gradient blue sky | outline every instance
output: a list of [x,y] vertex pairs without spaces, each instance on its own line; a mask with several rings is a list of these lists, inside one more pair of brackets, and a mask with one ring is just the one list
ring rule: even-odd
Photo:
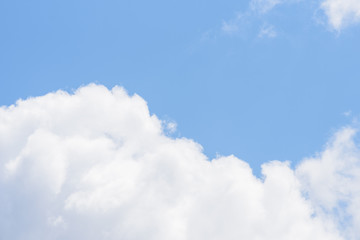
[[147,101],[151,111],[161,118],[177,122],[178,130],[174,135],[192,138],[203,145],[205,153],[210,157],[232,154],[249,162],[257,173],[262,162],[273,160],[290,160],[294,163],[321,150],[325,142],[338,128],[352,123],[360,111],[360,60],[360,29],[356,21],[340,27],[332,26],[318,1],[286,1],[267,11],[252,8],[249,1],[162,0],[154,1],[113,1],[74,0],[50,1],[41,0],[27,1],[14,0],[0,2],[0,105],[10,105],[18,99],[41,95],[59,89],[72,90],[91,82],[102,84],[110,88],[116,85],[124,86],[130,93],[137,93]]

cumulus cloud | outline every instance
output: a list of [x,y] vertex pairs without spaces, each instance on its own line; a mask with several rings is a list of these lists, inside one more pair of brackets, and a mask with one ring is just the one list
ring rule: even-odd
[[328,18],[328,21],[331,27],[338,31],[347,26],[351,24],[360,23],[360,0],[326,0],[322,2],[321,7],[325,12]]
[[292,169],[288,162],[271,161],[262,166],[262,178],[255,177],[247,163],[233,156],[225,156],[210,160],[204,155],[199,144],[187,138],[170,138],[164,131],[164,123],[149,112],[146,102],[137,95],[129,96],[123,88],[115,87],[111,90],[99,85],[90,85],[81,88],[72,94],[60,91],[43,96],[19,101],[14,105],[0,108],[0,239],[29,240],[36,239],[129,239],[185,240],[214,239],[277,239],[325,239],[329,240],[354,239],[359,235],[360,213],[360,161],[359,150],[353,139],[356,130],[347,128],[338,132],[322,153],[313,158],[304,160],[296,169]]
[[295,171],[302,184],[303,189],[308,195],[317,214],[327,219],[331,219],[338,223],[339,229],[348,237],[345,239],[357,239],[360,233],[360,150],[353,140],[356,132],[353,128],[344,128],[336,134],[323,152],[314,158],[305,159]]

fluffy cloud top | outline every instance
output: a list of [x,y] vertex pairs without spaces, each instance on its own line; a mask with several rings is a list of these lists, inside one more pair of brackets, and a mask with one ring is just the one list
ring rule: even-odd
[[360,21],[360,1],[358,0],[325,0],[321,5],[322,8],[325,12],[328,18],[329,22],[329,23],[334,29],[338,31],[342,29],[344,27],[350,24],[359,23]]
[[121,239],[192,240],[207,239],[211,240],[252,239],[286,240],[325,239],[329,240],[354,239],[360,234],[360,163],[359,150],[353,140],[355,130],[348,128],[339,131],[323,152],[314,158],[305,160],[294,170],[290,168],[289,163],[274,161],[262,165],[263,179],[255,177],[247,163],[233,156],[221,157],[210,161],[202,152],[201,146],[190,139],[182,138],[173,139],[164,134],[164,124],[154,115],[150,115],[145,101],[137,95],[129,96],[122,88],[116,87],[111,90],[99,85],[90,85],[79,89],[73,94],[60,91],[40,97],[19,101],[15,105],[0,108],[0,239],[28,240],[49,239]]

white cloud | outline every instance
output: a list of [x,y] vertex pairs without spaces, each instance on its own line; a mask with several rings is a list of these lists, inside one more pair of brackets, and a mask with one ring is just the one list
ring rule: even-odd
[[[319,3],[319,7],[324,14],[327,18],[327,24],[333,29],[339,32],[344,28],[350,25],[360,23],[360,0],[320,0]],[[286,4],[292,4],[302,2],[302,0],[250,0],[248,9],[243,12],[242,14],[238,14],[236,18],[231,19],[227,21],[223,21],[222,26],[222,31],[226,33],[237,33],[241,29],[241,25],[246,21],[247,23],[252,22],[256,22],[256,18],[262,20],[268,13],[272,11],[275,7]],[[272,29],[262,28],[258,36],[276,36],[276,32]]]
[[239,30],[238,18],[236,19],[234,19],[230,21],[223,21],[222,26],[222,28],[221,28],[223,32],[230,34],[235,33]]
[[275,7],[276,6],[285,2],[287,0],[251,0],[250,3],[250,9],[252,9],[254,11],[261,13],[265,13],[269,11]]
[[303,0],[251,0],[249,4],[249,8],[253,11],[262,14],[264,14],[270,11],[274,8],[279,5],[285,4],[289,4],[301,2]]
[[235,17],[227,21],[223,20],[221,28],[222,32],[227,34],[246,35],[251,27],[252,23],[251,18],[252,20],[251,12],[247,12],[243,13],[237,13]]
[[163,127],[165,132],[167,132],[171,134],[175,132],[176,132],[177,128],[177,123],[173,121],[163,121],[163,123],[164,127]]
[[324,151],[316,157],[304,160],[296,170],[298,177],[302,183],[304,190],[309,196],[313,206],[318,214],[328,219],[332,219],[341,224],[337,226],[347,235],[347,239],[357,239],[360,233],[360,150],[353,140],[356,132],[353,128],[345,128],[337,133]]
[[[249,4],[249,8],[245,12],[237,13],[235,17],[229,20],[225,21],[223,20],[221,28],[222,32],[229,34],[239,33],[245,34],[249,28],[256,25],[257,20],[263,21],[263,16],[272,9],[276,6],[284,3],[290,1],[288,2],[297,1],[295,0],[251,0]],[[263,23],[259,32],[258,37],[268,37],[272,38],[277,36],[276,32],[273,26],[266,23]]]
[[258,36],[258,37],[262,38],[266,37],[271,38],[275,38],[277,36],[277,32],[275,31],[274,26],[266,24],[264,24],[260,29]]
[[328,21],[332,28],[338,31],[347,26],[351,24],[360,23],[360,0],[326,0],[322,2],[321,7],[325,12],[328,18]]
[[[222,157],[209,161],[203,153],[200,145],[189,139],[183,138],[173,139],[165,136],[162,123],[156,116],[150,114],[145,101],[137,95],[129,96],[122,88],[116,87],[109,91],[104,86],[91,85],[78,89],[73,95],[60,91],[40,97],[19,101],[13,106],[0,108],[0,239],[89,239],[155,239],[159,240],[238,239],[299,239],[356,239],[359,233],[356,228],[360,223],[360,162],[359,151],[352,138],[354,130],[349,128],[342,130],[318,157],[305,160],[294,172],[287,163],[274,161],[262,165],[263,180],[255,177],[247,163],[233,156]],[[345,220],[347,227],[342,227]]]

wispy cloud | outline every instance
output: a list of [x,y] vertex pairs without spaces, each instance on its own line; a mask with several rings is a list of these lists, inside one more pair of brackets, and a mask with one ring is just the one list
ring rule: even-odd
[[251,0],[249,5],[251,10],[262,14],[267,12],[274,8],[276,6],[286,1],[284,0]]
[[[273,38],[277,36],[274,26],[267,23],[263,20],[263,16],[275,6],[282,3],[282,1],[276,0],[252,0],[249,4],[249,8],[245,11],[241,13],[237,13],[235,17],[231,19],[227,20],[223,20],[221,29],[224,33],[229,34],[241,33],[243,34],[251,27],[259,28],[258,37],[266,37]],[[258,21],[263,22],[262,25],[257,23]]]
[[360,23],[360,0],[326,0],[321,3],[321,7],[324,11],[328,18],[328,22],[331,27],[337,31],[339,31],[348,26],[354,24]]
[[236,32],[240,29],[239,28],[238,24],[236,20],[232,20],[230,21],[223,21],[222,26],[221,28],[223,32],[231,34],[231,33],[235,33]]
[[228,34],[232,34],[244,32],[248,27],[251,21],[248,21],[252,18],[251,17],[248,12],[245,13],[237,13],[235,17],[227,21],[223,20],[221,29],[224,33]]
[[277,32],[275,31],[274,26],[266,24],[264,24],[260,29],[258,36],[258,37],[262,38],[266,37],[271,38],[275,38],[277,36]]
[[[334,30],[338,32],[351,25],[360,23],[360,0],[324,0],[319,2],[318,9],[314,9],[315,12],[319,9],[324,13],[327,19],[327,24]],[[303,2],[300,0],[251,0],[247,9],[241,14],[237,14],[236,17],[226,21],[223,21],[222,28],[223,32],[233,34],[239,32],[242,28],[245,18],[247,23],[262,20],[267,15],[276,7],[285,4],[293,4]],[[277,35],[273,27],[264,27],[265,23],[262,24],[264,25],[260,27],[260,32],[258,36],[261,37],[267,36],[271,38],[276,37]]]

